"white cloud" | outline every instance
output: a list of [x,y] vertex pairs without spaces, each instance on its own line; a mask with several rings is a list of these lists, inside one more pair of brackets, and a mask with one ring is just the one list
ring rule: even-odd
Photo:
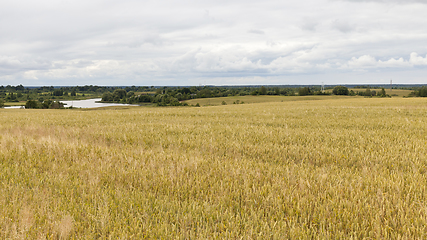
[[412,65],[407,61],[406,61],[402,58],[397,59],[393,58],[390,59],[385,61],[378,60],[378,67],[393,68],[397,68],[412,67]]
[[414,65],[416,66],[419,65],[427,65],[427,54],[425,58],[424,58],[420,56],[418,56],[418,54],[414,52],[410,54],[410,58],[409,62]]
[[367,55],[360,56],[359,58],[354,57],[341,67],[355,70],[366,69],[376,69],[387,68],[400,69],[404,68],[409,69],[415,67],[413,66],[427,65],[427,58],[420,57],[417,53],[411,53],[408,61],[401,57],[396,59],[397,58],[391,58],[384,61],[380,60],[376,60],[374,57]]
[[354,57],[348,62],[348,67],[351,68],[371,68],[376,67],[378,62],[377,62],[375,58],[369,55],[364,55],[358,58]]

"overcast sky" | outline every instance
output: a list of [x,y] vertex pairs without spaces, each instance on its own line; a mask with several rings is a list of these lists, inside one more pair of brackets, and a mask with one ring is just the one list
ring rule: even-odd
[[190,85],[309,84],[362,84],[395,83],[427,83],[427,0],[243,0],[182,0],[178,1],[164,0],[83,0],[16,0],[12,1],[4,0],[0,2],[0,85],[19,85],[29,86],[52,85],[60,86],[71,85]]

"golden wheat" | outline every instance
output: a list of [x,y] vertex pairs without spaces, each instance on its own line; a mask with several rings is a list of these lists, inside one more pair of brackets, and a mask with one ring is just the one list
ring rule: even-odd
[[394,238],[427,238],[427,145],[427,107],[425,99],[379,99],[343,98],[318,101],[300,101],[219,106],[196,108],[138,108],[91,110],[0,110],[0,238],[49,239],[92,239],[97,238],[120,239],[160,238],[170,239],[205,238],[281,239],[290,238]]

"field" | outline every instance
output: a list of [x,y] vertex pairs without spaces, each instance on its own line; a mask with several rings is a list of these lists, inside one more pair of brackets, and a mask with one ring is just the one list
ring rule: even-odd
[[336,99],[283,101],[246,104],[233,104],[204,107],[149,108],[135,107],[94,110],[0,110],[0,239],[139,239],[143,238],[166,239],[339,239],[382,238],[427,239],[427,100],[419,98],[359,98],[345,97]]
[[198,102],[200,106],[215,106],[222,105],[223,100],[227,105],[232,104],[244,104],[261,103],[276,102],[295,101],[318,100],[322,100],[341,99],[350,98],[347,96],[335,96],[337,95],[329,96],[317,96],[313,95],[307,96],[269,96],[265,95],[257,96],[247,95],[245,96],[219,97],[215,98],[204,98],[194,99],[183,101],[191,105],[196,105]]
[[[401,97],[408,96],[411,92],[412,94],[413,90],[397,89],[392,89],[390,92],[390,89],[385,89],[386,93],[387,94],[393,97]],[[364,92],[367,90],[365,89],[350,88],[349,90],[353,90],[355,92]],[[382,90],[379,88],[372,88],[369,90],[374,91],[375,91],[378,93]]]
[[27,102],[7,102],[3,104],[6,106],[25,106],[25,103]]
[[[321,100],[342,99],[349,98],[349,96],[335,96],[337,95],[325,96],[314,95],[306,96],[270,96],[264,95],[257,96],[248,95],[244,96],[234,96],[230,97],[210,98],[204,98],[194,99],[183,101],[191,105],[195,105],[198,103],[202,106],[213,106],[222,105],[223,100],[226,104],[241,103],[257,103],[276,102],[293,101],[316,100]],[[386,89],[386,94],[392,95],[393,97],[400,98],[409,95],[413,90],[393,89],[391,92],[390,89]],[[365,92],[367,89],[348,89],[354,91]],[[373,91],[379,92],[382,89],[370,89]],[[326,91],[328,92],[332,92],[332,89]],[[360,96],[351,98],[361,98]]]

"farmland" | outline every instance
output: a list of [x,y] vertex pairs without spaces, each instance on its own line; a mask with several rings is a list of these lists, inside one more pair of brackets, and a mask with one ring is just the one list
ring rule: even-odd
[[254,103],[241,97],[246,104],[232,104],[203,107],[174,107],[153,108],[133,107],[91,110],[69,109],[0,110],[0,238],[49,239],[67,238],[88,239],[100,238],[125,239],[157,238],[174,239],[241,238],[245,239],[268,238],[275,239],[298,238],[304,239],[321,238],[347,239],[352,238],[427,238],[427,124],[427,100],[419,98],[308,97],[282,97],[274,102],[269,101]]
[[[244,96],[219,97],[211,98],[200,98],[183,101],[190,105],[195,105],[198,103],[202,106],[213,106],[225,104],[257,103],[275,102],[292,101],[317,100],[343,99],[350,98],[347,96],[339,96],[335,95],[325,96],[318,95],[298,96],[281,96],[259,95],[255,96],[251,95]],[[400,97],[400,98],[408,96],[412,91],[410,90],[398,89],[394,89],[391,91],[387,88],[386,93],[395,97]],[[357,92],[365,92],[367,89],[348,89]],[[371,90],[378,92],[382,89],[375,89],[375,88]],[[332,93],[332,89],[325,91],[328,93]],[[359,96],[353,96],[353,98],[364,98]]]
[[[328,96],[314,96],[316,95],[307,96],[256,96],[249,95],[245,96],[219,97],[215,98],[206,98],[194,99],[183,101],[190,105],[195,105],[198,103],[202,106],[213,106],[222,105],[225,101],[225,105],[232,104],[246,104],[275,102],[294,101],[320,100],[342,99],[349,98],[348,96],[338,96],[334,95]],[[355,98],[364,98],[362,97],[352,97]]]

